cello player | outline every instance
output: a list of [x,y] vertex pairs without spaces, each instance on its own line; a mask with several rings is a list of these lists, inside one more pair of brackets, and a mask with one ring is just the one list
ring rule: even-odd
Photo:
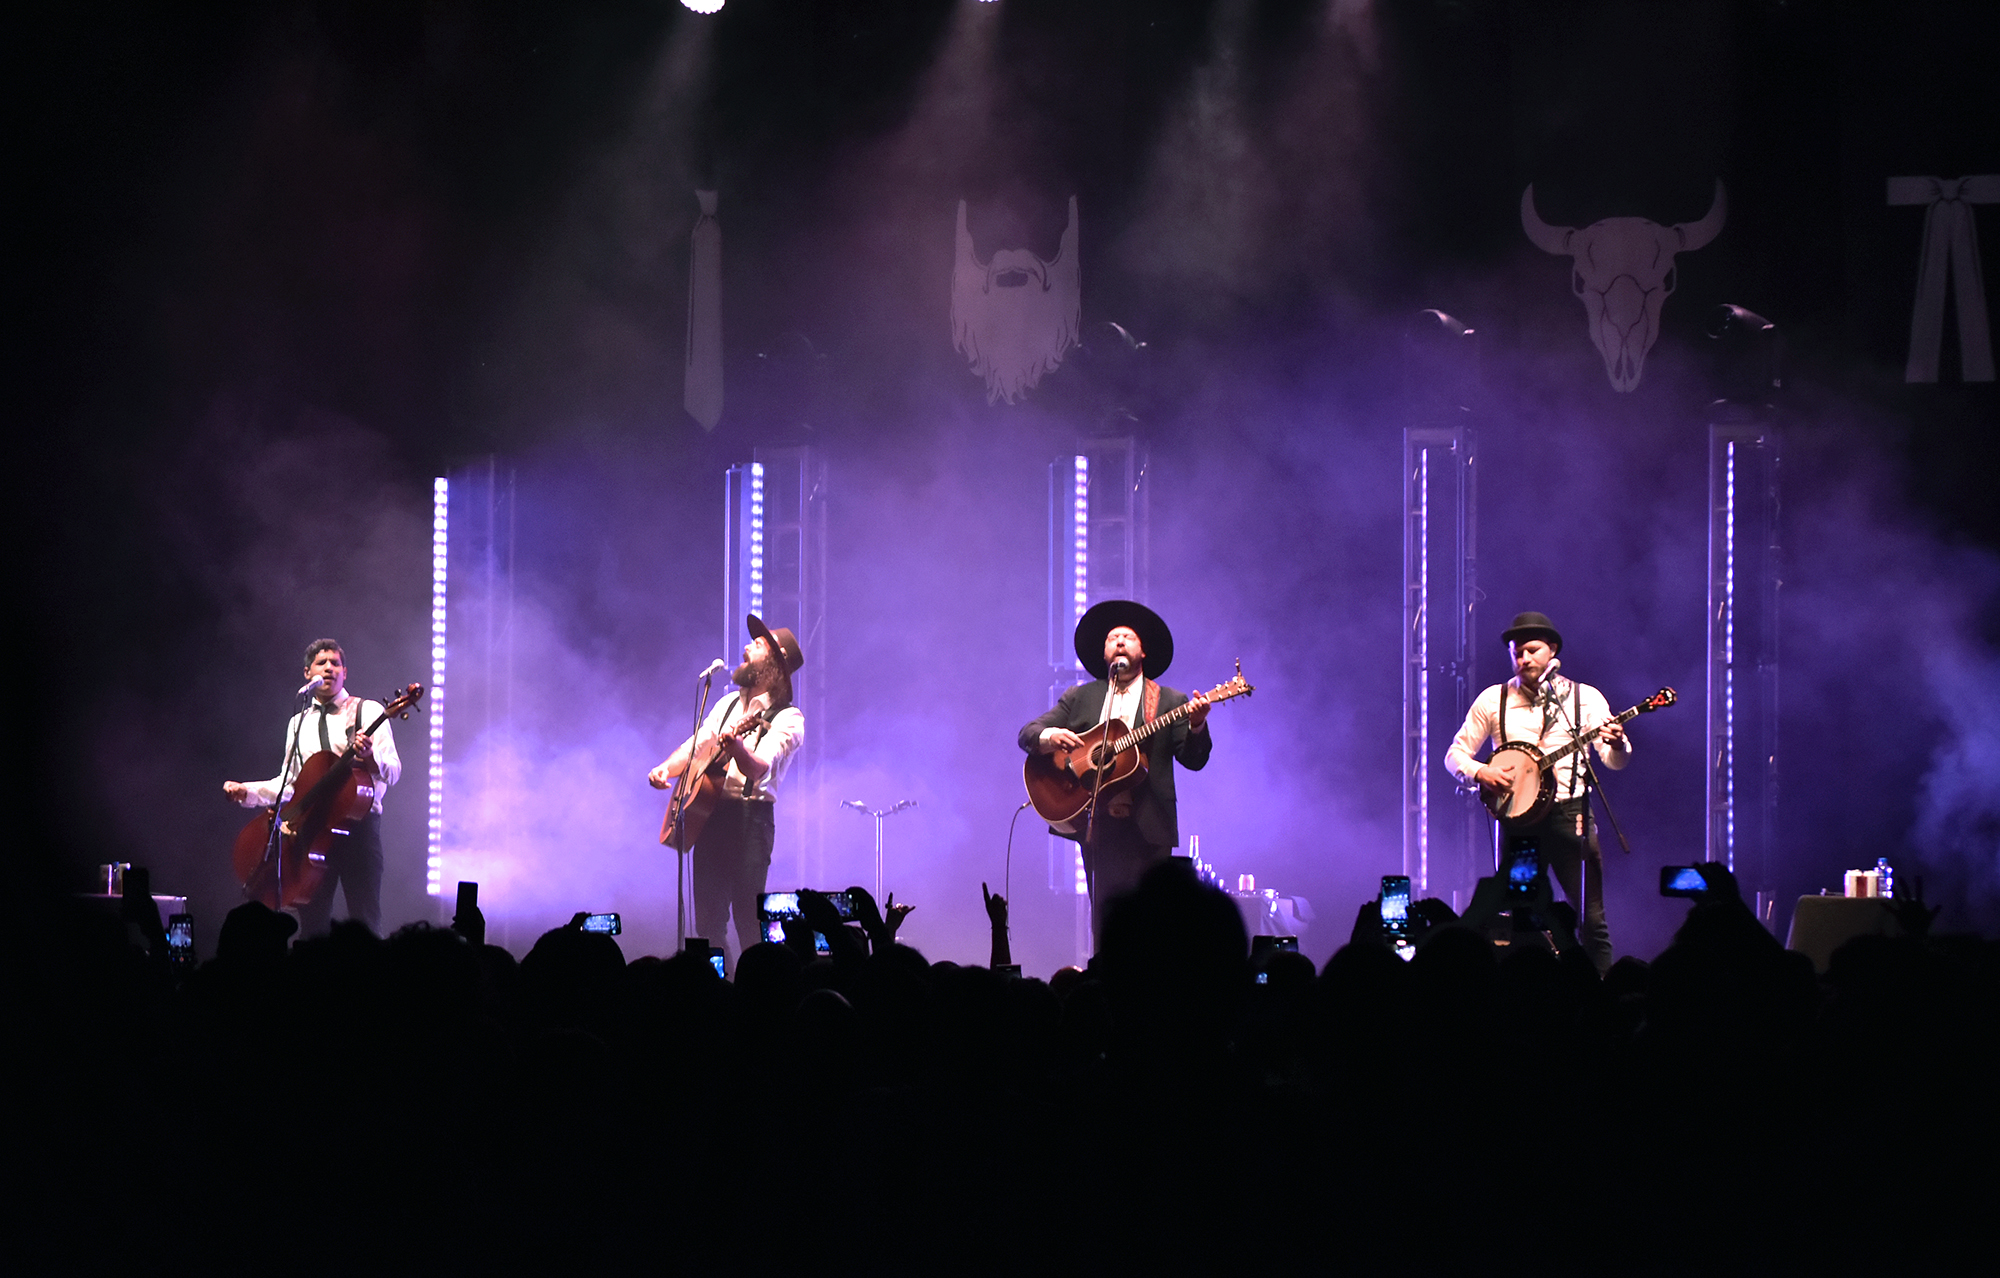
[[322,637],[306,647],[304,677],[314,681],[313,701],[287,722],[279,775],[253,782],[225,781],[224,795],[245,808],[262,808],[289,798],[290,783],[313,753],[351,747],[358,762],[378,778],[371,810],[343,839],[335,839],[326,856],[326,876],[313,900],[300,907],[301,935],[322,934],[330,923],[334,883],[342,884],[349,916],[380,934],[380,891],[384,861],[380,829],[384,791],[400,777],[400,763],[390,722],[385,720],[372,737],[361,728],[385,714],[382,704],[346,693],[344,654],[338,641]]

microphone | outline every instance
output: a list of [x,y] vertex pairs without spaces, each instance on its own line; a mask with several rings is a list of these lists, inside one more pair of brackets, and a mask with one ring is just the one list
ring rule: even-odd
[[298,689],[294,696],[301,696],[316,691],[322,687],[324,680],[318,676],[309,680]]
[[1121,655],[1114,660],[1111,665],[1112,674],[1122,675],[1130,669],[1130,660],[1126,657]]
[[1544,697],[1553,697],[1555,692],[1556,678],[1560,669],[1561,663],[1559,657],[1552,657],[1544,669],[1541,676],[1542,693]]
[[698,677],[701,681],[709,679],[716,673],[728,670],[728,664],[725,659],[718,658],[710,663]]

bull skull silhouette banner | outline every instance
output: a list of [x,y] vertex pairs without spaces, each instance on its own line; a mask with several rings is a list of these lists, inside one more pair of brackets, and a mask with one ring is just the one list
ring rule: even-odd
[[1535,208],[1532,184],[1524,190],[1520,207],[1522,225],[1529,240],[1547,253],[1572,257],[1571,288],[1586,310],[1591,338],[1600,353],[1613,388],[1621,393],[1635,390],[1643,374],[1645,359],[1658,335],[1662,303],[1676,288],[1675,255],[1704,247],[1721,231],[1727,213],[1724,186],[1717,180],[1710,210],[1699,221],[1664,227],[1642,217],[1610,217],[1582,228],[1552,226],[1542,221]]

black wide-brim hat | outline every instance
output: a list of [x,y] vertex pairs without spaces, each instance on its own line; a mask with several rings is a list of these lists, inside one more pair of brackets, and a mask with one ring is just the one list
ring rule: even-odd
[[790,628],[781,627],[772,631],[756,614],[746,616],[746,624],[753,638],[764,640],[769,648],[780,656],[786,684],[786,701],[791,698],[790,676],[802,667],[804,660],[802,649]]
[[1138,636],[1145,654],[1143,665],[1146,677],[1158,680],[1170,665],[1173,655],[1173,637],[1167,624],[1152,610],[1137,602],[1125,600],[1107,600],[1090,607],[1079,620],[1074,633],[1074,648],[1080,664],[1096,678],[1108,678],[1109,672],[1103,649],[1105,639],[1111,630],[1122,626],[1132,629]]
[[1503,642],[1511,644],[1521,640],[1541,638],[1549,642],[1559,652],[1563,645],[1562,636],[1546,615],[1539,612],[1528,611],[1517,614],[1512,624],[1501,636]]

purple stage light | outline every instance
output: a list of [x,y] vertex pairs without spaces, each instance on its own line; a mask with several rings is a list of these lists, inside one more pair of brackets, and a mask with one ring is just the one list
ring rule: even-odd
[[447,650],[447,574],[449,539],[449,481],[439,476],[433,486],[431,637],[431,675],[428,708],[429,733],[426,892],[435,897],[443,891],[442,823],[444,706]]
[[1730,420],[1710,423],[1709,492],[1706,857],[1736,873],[1746,893],[1757,892],[1761,919],[1771,891],[1772,851],[1779,786],[1777,718],[1780,564],[1779,525],[1780,439],[1755,413],[1725,405]]
[[750,467],[750,505],[749,612],[761,616],[764,610],[763,568],[764,564],[764,466],[754,461]]
[[[1430,653],[1429,648],[1430,525],[1430,452],[1426,448],[1419,456],[1417,519],[1418,523],[1418,578],[1419,600],[1414,640],[1418,667],[1426,674],[1417,679],[1417,734],[1427,751],[1430,741],[1429,686]],[[1426,759],[1418,759],[1421,775],[1417,784],[1417,862],[1414,886],[1419,898],[1428,891],[1429,878],[1430,768]]]
[[1735,828],[1735,644],[1736,490],[1737,446],[1733,440],[1727,444],[1725,470],[1724,550],[1723,598],[1721,612],[1723,651],[1723,705],[1722,748],[1725,779],[1723,801],[1723,860],[1733,874],[1735,870],[1736,833]]
[[[1073,540],[1074,557],[1072,602],[1073,606],[1072,625],[1082,617],[1088,605],[1090,531],[1089,522],[1089,458],[1078,454],[1074,459]],[[1079,658],[1073,667],[1080,675],[1084,668]]]

